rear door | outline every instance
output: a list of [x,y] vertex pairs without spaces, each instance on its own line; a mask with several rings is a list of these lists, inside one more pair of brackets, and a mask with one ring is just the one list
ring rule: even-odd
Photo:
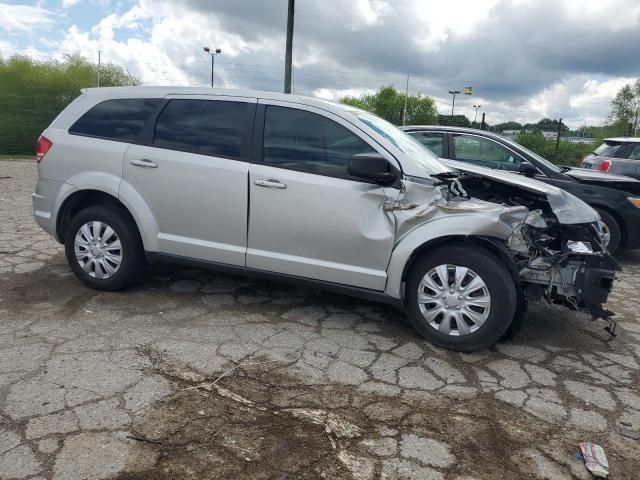
[[257,99],[221,96],[167,96],[166,104],[148,130],[143,144],[132,144],[125,154],[123,180],[140,195],[149,208],[156,222],[159,251],[163,253],[228,264],[245,266],[248,196],[247,180],[251,137]]
[[[347,174],[347,163],[354,154],[376,151],[389,158],[382,148],[345,120],[317,108],[283,102],[270,101],[258,108],[255,162],[250,166],[250,210],[247,258],[248,267],[330,282],[383,291],[386,283],[386,269],[391,253],[394,236],[394,218],[384,212],[382,206],[386,197],[385,189],[379,185],[351,177]],[[386,188],[388,195],[396,199],[399,190]]]

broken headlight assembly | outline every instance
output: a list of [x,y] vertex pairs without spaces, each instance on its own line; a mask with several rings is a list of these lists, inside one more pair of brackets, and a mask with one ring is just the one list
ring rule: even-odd
[[594,253],[593,247],[590,242],[584,241],[577,241],[567,240],[567,248],[570,252],[580,254],[590,254]]

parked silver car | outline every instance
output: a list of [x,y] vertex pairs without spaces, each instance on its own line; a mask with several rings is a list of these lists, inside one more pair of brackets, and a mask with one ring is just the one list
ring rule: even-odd
[[196,88],[130,87],[87,89],[42,133],[37,150],[39,180],[33,198],[35,220],[65,246],[67,258],[74,273],[86,284],[99,290],[121,290],[139,277],[148,261],[167,260],[319,284],[324,288],[390,302],[405,309],[412,324],[424,337],[446,348],[468,351],[486,347],[499,339],[522,312],[527,298],[543,298],[608,320],[611,313],[603,309],[617,265],[603,247],[598,214],[579,199],[555,187],[515,175],[483,169],[462,176],[405,133],[371,113],[315,99],[273,93]]
[[618,137],[604,139],[603,143],[594,151],[583,159],[581,163],[581,167],[587,169],[593,169],[606,172],[624,175],[638,179],[640,179],[640,137]]

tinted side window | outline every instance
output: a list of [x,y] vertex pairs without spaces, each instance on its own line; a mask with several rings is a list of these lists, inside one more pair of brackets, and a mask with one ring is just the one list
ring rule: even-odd
[[635,144],[628,158],[640,160],[640,144]]
[[423,145],[433,152],[436,156],[440,157],[444,156],[444,133],[428,132],[407,132],[411,135]]
[[466,135],[455,135],[454,139],[455,159],[457,160],[480,165],[491,168],[511,170],[518,170],[520,161],[510,150],[496,142],[482,137]]
[[69,131],[71,133],[128,142],[136,140],[145,123],[162,99],[143,98],[139,99],[119,99],[107,100],[94,106],[72,125]]
[[156,124],[153,145],[162,148],[191,152],[208,155],[236,158],[241,157],[249,104],[242,102],[207,100],[174,99],[170,101],[160,114]]
[[267,105],[265,116],[263,152],[263,162],[276,167],[298,170],[316,174],[346,178],[348,162],[354,154],[376,151],[372,147],[359,137],[341,125],[321,115],[297,109]]

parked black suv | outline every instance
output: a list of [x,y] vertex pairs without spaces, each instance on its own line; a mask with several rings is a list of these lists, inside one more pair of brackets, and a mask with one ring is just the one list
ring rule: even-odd
[[407,126],[402,128],[441,158],[459,161],[490,168],[516,172],[559,187],[577,196],[597,210],[606,226],[609,238],[608,249],[612,254],[619,249],[640,248],[640,181],[624,176],[579,168],[559,167],[524,147],[500,136],[486,131],[468,128],[441,126]]

